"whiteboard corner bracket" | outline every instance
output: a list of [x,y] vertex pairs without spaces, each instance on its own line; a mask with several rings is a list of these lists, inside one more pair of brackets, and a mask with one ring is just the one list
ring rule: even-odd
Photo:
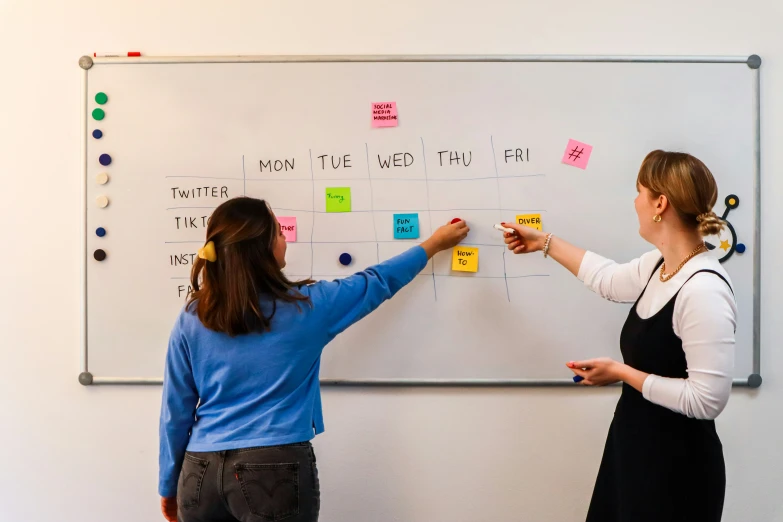
[[92,57],[86,55],[81,57],[80,56],[79,63],[78,61],[80,67],[85,70],[89,70],[93,65],[93,61]]
[[758,388],[760,387],[762,383],[762,379],[761,375],[757,373],[752,373],[754,374],[749,375],[747,382],[748,387],[753,388]]

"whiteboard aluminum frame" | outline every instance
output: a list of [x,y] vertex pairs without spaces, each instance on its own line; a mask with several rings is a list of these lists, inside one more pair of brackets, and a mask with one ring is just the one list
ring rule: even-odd
[[[83,385],[162,385],[163,378],[95,377],[89,370],[87,299],[87,264],[89,260],[87,248],[87,209],[88,85],[88,71],[94,64],[128,64],[299,63],[426,62],[535,62],[642,63],[747,64],[753,75],[754,189],[753,280],[753,324],[752,373],[748,378],[733,379],[733,386],[756,388],[762,384],[760,343],[761,333],[760,311],[761,225],[760,221],[761,179],[760,73],[761,58],[755,54],[748,56],[673,56],[571,55],[329,55],[180,56],[166,57],[113,57],[95,58],[87,56],[80,57],[79,64],[83,70],[81,105],[82,146],[81,151],[82,173],[81,207],[82,211],[80,250],[83,257],[80,271],[81,285],[80,349],[81,371],[78,382]],[[571,379],[321,379],[321,385],[371,387],[550,387],[575,386]]]

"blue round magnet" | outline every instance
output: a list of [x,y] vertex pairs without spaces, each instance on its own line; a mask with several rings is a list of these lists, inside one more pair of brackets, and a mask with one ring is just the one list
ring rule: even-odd
[[107,166],[111,164],[112,160],[111,156],[107,154],[101,154],[99,158],[100,165]]
[[736,251],[741,254],[745,252],[746,251],[746,247],[743,243],[739,243],[736,247]]
[[106,234],[106,230],[102,227],[100,227],[96,229],[96,235],[99,237],[104,237]]
[[347,253],[344,253],[339,256],[339,260],[342,265],[346,266],[350,264],[352,260],[352,259],[351,255]]
[[103,135],[102,131],[98,129],[95,129],[92,134],[92,136],[96,139],[101,139]]

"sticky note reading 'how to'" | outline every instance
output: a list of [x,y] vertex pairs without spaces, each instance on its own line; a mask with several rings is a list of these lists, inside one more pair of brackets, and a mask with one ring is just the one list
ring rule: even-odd
[[452,262],[452,270],[466,272],[478,272],[478,263],[479,249],[474,247],[462,247],[458,246],[453,249]]
[[371,122],[373,128],[386,127],[396,127],[398,124],[398,115],[396,102],[383,102],[379,103],[372,103],[372,117]]
[[570,139],[562,159],[562,163],[574,166],[582,169],[586,169],[593,147],[590,145],[571,139]]
[[517,224],[527,226],[538,230],[542,230],[541,214],[525,214],[523,215],[517,215],[516,220]]
[[350,187],[331,187],[326,189],[326,212],[351,212],[351,196]]
[[287,242],[296,242],[297,233],[296,230],[296,217],[277,217],[281,230]]
[[419,237],[419,219],[418,214],[415,213],[411,214],[393,214],[394,236],[395,239],[414,239]]

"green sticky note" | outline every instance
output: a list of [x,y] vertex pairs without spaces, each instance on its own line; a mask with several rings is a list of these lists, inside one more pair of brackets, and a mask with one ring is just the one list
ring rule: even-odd
[[326,212],[351,212],[351,196],[350,187],[326,187]]

